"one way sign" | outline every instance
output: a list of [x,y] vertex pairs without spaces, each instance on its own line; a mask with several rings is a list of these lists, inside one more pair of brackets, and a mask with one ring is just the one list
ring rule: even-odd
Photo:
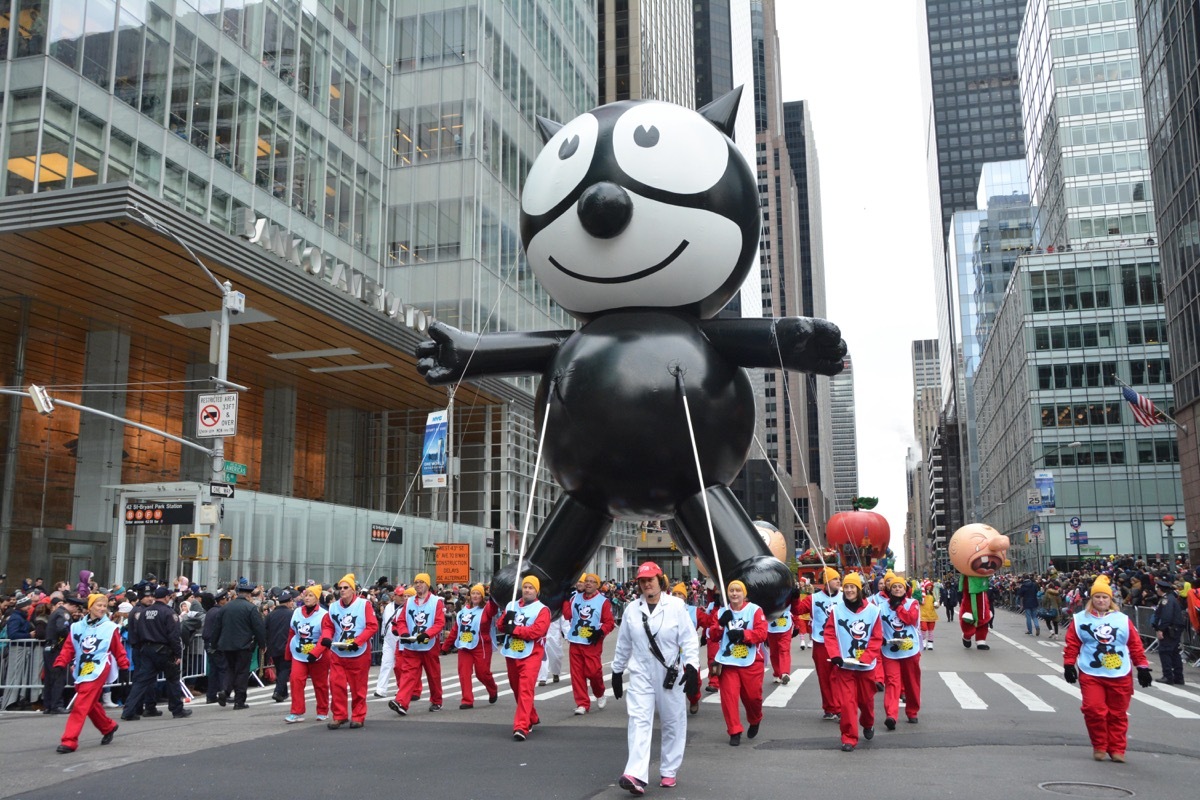
[[222,497],[228,499],[233,498],[235,494],[235,488],[232,484],[217,482],[210,482],[210,494],[214,497]]

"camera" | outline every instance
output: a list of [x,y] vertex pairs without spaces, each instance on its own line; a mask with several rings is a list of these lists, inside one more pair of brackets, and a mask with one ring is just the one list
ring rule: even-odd
[[672,689],[678,680],[679,676],[679,670],[677,666],[672,666],[666,668],[663,684],[663,688],[667,690]]

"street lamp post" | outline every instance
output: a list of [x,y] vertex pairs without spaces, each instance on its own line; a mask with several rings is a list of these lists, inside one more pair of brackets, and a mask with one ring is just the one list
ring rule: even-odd
[[1165,514],[1162,518],[1162,522],[1166,529],[1168,556],[1168,563],[1171,569],[1174,570],[1174,560],[1173,529],[1176,519],[1172,514]]
[[[1031,463],[1031,467],[1036,467],[1038,461],[1045,459],[1063,449],[1073,449],[1081,447],[1083,443],[1080,441],[1074,441],[1058,445],[1034,458]],[[1038,570],[1040,573],[1040,536],[1036,544],[1038,563]],[[1049,541],[1048,543],[1048,556],[1050,553]],[[1078,551],[1077,558],[1079,558]]]

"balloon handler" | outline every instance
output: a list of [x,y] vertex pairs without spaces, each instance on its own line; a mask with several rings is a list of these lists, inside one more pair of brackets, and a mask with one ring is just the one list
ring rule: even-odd
[[960,623],[963,646],[969,650],[974,642],[978,650],[990,650],[986,640],[993,615],[987,594],[990,578],[1003,566],[1010,543],[1009,538],[988,525],[981,523],[972,523],[957,529],[948,543],[948,552],[952,564],[960,573]]
[[129,660],[123,645],[119,627],[108,618],[108,597],[103,594],[90,594],[87,599],[87,611],[85,616],[71,625],[69,633],[54,663],[55,668],[70,668],[73,672],[75,699],[65,726],[57,752],[63,755],[76,750],[85,719],[89,719],[102,734],[101,745],[111,744],[119,725],[109,717],[102,706],[101,699],[105,683],[118,676],[122,683],[128,683]]
[[1114,762],[1124,763],[1127,743],[1128,709],[1133,693],[1133,668],[1136,667],[1139,686],[1147,689],[1152,683],[1152,673],[1139,635],[1131,618],[1116,609],[1108,576],[1100,575],[1092,585],[1088,604],[1073,616],[1067,628],[1063,658],[1065,680],[1073,685],[1078,682],[1082,697],[1081,709],[1092,745],[1094,760],[1101,761],[1107,756]]
[[[558,610],[615,520],[668,520],[677,545],[709,566],[720,562],[725,580],[743,580],[751,601],[773,615],[788,604],[794,581],[785,564],[776,559],[729,487],[747,459],[755,425],[754,392],[746,369],[788,369],[833,376],[842,370],[846,347],[835,324],[813,317],[714,319],[739,289],[754,263],[761,227],[756,176],[731,139],[741,91],[740,86],[697,112],[660,101],[621,101],[596,108],[564,124],[537,118],[545,146],[530,169],[521,198],[520,232],[530,267],[547,294],[581,323],[580,329],[474,334],[437,322],[416,350],[418,371],[434,386],[487,376],[540,374],[535,413],[545,438],[544,462],[565,491],[540,528],[523,571],[541,578],[544,603]],[[495,598],[512,598],[516,570],[512,563],[492,581]]]
[[858,727],[862,727],[864,737],[869,740],[874,737],[875,699],[878,665],[882,644],[882,628],[880,607],[864,598],[862,578],[857,572],[848,572],[842,585],[842,595],[832,606],[825,624],[823,650],[832,665],[831,686],[840,715],[841,749],[846,752],[854,751],[859,741]]

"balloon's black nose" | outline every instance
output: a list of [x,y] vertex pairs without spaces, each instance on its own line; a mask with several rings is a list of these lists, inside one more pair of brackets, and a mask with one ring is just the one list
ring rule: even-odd
[[623,188],[611,182],[602,182],[594,185],[586,190],[578,203],[577,211],[584,229],[594,237],[605,239],[615,237],[623,231],[630,221],[632,214],[632,202]]

